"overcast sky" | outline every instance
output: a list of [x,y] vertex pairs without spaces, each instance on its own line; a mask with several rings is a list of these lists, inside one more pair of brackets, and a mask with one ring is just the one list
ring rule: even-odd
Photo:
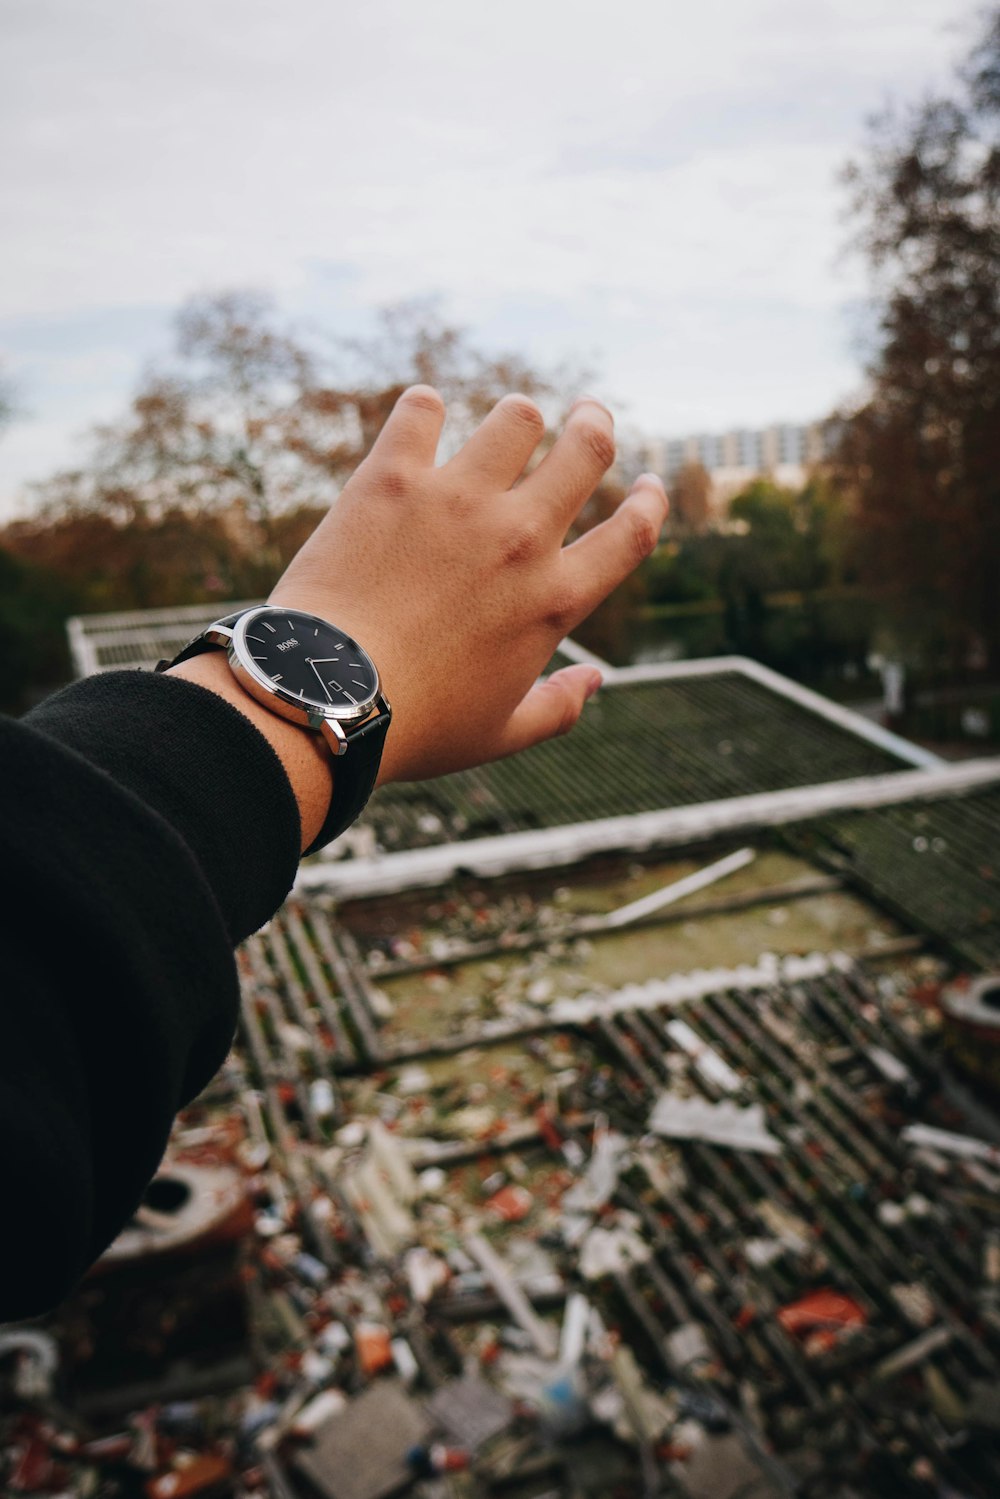
[[8,513],[20,485],[75,460],[87,425],[120,412],[141,370],[169,348],[171,314],[191,293],[236,288],[270,290],[292,318],[356,333],[381,303],[431,293],[484,344],[552,362],[573,356],[594,368],[622,419],[661,436],[818,417],[861,387],[856,311],[866,289],[862,267],[842,260],[844,196],[836,172],[864,138],[864,119],[889,99],[913,99],[944,78],[970,36],[968,11],[942,0],[450,0],[0,0],[0,117],[3,121],[0,358],[16,382],[21,416],[0,442],[0,512]]

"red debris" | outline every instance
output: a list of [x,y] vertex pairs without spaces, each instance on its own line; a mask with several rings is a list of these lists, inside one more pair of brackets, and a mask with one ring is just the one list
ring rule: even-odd
[[868,1320],[867,1314],[862,1306],[851,1298],[832,1289],[820,1289],[809,1294],[798,1301],[779,1308],[776,1314],[778,1321],[787,1332],[794,1333],[805,1332],[820,1328],[841,1329],[866,1325]]
[[37,1431],[29,1435],[14,1464],[9,1481],[12,1490],[26,1492],[37,1492],[43,1490],[51,1490],[55,1471],[48,1444]]
[[150,1499],[185,1499],[189,1496],[198,1494],[226,1483],[232,1472],[231,1464],[226,1458],[218,1454],[199,1454],[182,1465],[178,1463],[172,1470],[148,1480],[144,1488]]
[[503,1187],[489,1199],[487,1207],[505,1222],[520,1222],[529,1214],[533,1205],[532,1194],[525,1188],[516,1184],[510,1184]]
[[393,1360],[389,1330],[379,1324],[362,1322],[357,1325],[355,1343],[358,1360],[363,1373],[369,1377],[392,1366]]

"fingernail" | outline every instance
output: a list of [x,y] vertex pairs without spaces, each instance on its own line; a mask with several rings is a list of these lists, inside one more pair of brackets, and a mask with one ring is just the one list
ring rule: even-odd
[[665,493],[663,482],[659,476],[651,471],[647,471],[639,475],[632,484],[630,492],[645,484],[653,484]]
[[592,675],[588,683],[586,690],[586,698],[589,699],[600,689],[603,684],[603,676],[599,671],[595,671]]
[[570,410],[572,410],[584,403],[594,404],[600,407],[609,417],[613,424],[614,420],[614,414],[610,409],[601,399],[594,395],[588,393],[579,395],[574,401]]

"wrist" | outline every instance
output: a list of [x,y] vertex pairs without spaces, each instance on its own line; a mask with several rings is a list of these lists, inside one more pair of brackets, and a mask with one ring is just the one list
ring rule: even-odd
[[318,735],[278,716],[255,701],[234,679],[224,652],[220,650],[202,654],[168,669],[168,674],[182,677],[217,693],[245,716],[266,738],[282,763],[298,805],[301,829],[300,849],[308,848],[319,833],[330,805],[333,787],[333,763],[330,753]]

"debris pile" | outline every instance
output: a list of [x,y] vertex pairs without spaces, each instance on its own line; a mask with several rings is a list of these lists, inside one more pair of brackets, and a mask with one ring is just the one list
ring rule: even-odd
[[[991,1111],[953,1083],[943,1063],[938,1018],[912,994],[941,975],[936,959],[863,964],[833,952],[596,985],[571,944],[549,950],[573,900],[535,901],[507,893],[473,923],[477,940],[521,943],[496,984],[549,986],[499,1025],[477,1006],[455,1034],[405,1029],[381,980],[390,964],[417,964],[421,985],[468,940],[469,913],[484,906],[435,896],[428,931],[368,936],[317,901],[290,905],[243,950],[244,1001],[240,1041],[221,1076],[179,1124],[165,1176],[188,1186],[182,1201],[161,1188],[96,1273],[52,1319],[0,1335],[1,1483],[9,1493],[370,1499],[399,1492],[429,1499],[515,1494],[523,1499],[778,1496],[986,1496],[1000,1492],[1000,1135]],[[120,1307],[142,1333],[145,1365],[114,1378],[94,1355],[95,1336],[124,1347]],[[238,1287],[245,1322],[225,1344],[215,1337],[223,1287]],[[211,1197],[219,1211],[181,1221],[179,1214]]]

